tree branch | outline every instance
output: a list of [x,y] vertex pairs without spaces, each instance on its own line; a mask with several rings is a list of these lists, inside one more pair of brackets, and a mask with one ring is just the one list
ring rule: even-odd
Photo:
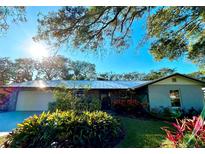
[[122,21],[121,26],[121,33],[123,30],[123,26],[126,19],[131,9],[131,7],[129,7],[128,10],[125,15]]

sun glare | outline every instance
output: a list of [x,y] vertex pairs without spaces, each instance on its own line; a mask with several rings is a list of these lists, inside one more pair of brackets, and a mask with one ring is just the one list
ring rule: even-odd
[[45,57],[49,56],[49,52],[46,46],[40,43],[38,43],[32,42],[29,46],[29,52],[33,58],[40,59],[44,57]]

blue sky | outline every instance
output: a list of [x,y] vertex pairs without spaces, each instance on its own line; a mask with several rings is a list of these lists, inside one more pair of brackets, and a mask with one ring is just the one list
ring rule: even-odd
[[[172,62],[166,59],[158,62],[154,60],[152,56],[149,52],[149,45],[148,43],[141,48],[136,50],[136,42],[140,40],[145,32],[144,24],[144,20],[140,20],[139,22],[134,24],[133,27],[134,30],[132,34],[132,40],[131,46],[127,49],[120,53],[116,51],[111,47],[107,46],[105,53],[101,56],[90,53],[82,53],[76,49],[73,49],[71,46],[67,51],[63,50],[59,51],[59,53],[71,59],[76,60],[81,60],[93,63],[96,65],[97,72],[112,72],[121,73],[137,71],[137,72],[146,73],[152,70],[156,70],[164,67],[175,68],[177,72],[184,73],[188,73],[192,72],[197,71],[197,66],[193,64],[184,58],[181,58]],[[37,16],[38,12],[45,13],[52,10],[57,10],[57,7],[28,7],[26,13],[28,21],[26,23],[22,23],[17,25],[12,25],[7,33],[2,37],[0,37],[0,57],[9,57],[12,59],[23,57],[32,57],[30,53],[27,51],[29,43],[27,43],[32,41],[32,37],[36,34],[37,28]]]

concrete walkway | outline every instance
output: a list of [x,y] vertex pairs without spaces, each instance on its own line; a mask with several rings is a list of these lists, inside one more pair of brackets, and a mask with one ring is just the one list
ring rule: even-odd
[[16,129],[17,124],[22,122],[27,118],[30,116],[34,115],[35,114],[39,114],[42,112],[0,112],[0,135],[1,137],[4,133],[4,135],[9,132],[11,132],[15,127]]

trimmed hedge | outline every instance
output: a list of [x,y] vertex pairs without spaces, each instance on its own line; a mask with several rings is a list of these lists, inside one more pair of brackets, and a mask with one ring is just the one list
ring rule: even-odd
[[4,147],[19,147],[28,148],[32,147],[47,148],[57,147],[58,148],[62,147],[71,148],[69,147],[75,148],[79,148],[84,147],[82,148],[93,147],[112,147],[116,145],[123,137],[123,131],[120,124],[118,120],[104,112],[99,111],[95,112],[87,112],[77,113],[73,111],[63,112],[57,111],[52,113],[43,113],[39,116],[35,115],[27,119],[21,124],[19,124],[17,128],[8,136],[6,142],[4,143]]

